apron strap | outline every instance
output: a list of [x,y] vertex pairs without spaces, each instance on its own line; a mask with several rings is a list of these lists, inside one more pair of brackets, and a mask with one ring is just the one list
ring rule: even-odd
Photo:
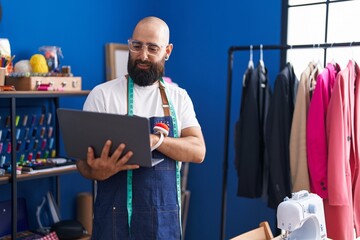
[[159,82],[159,88],[162,100],[162,104],[164,111],[164,115],[166,116],[170,116],[170,112],[169,108],[170,108],[168,100],[166,95],[165,88],[162,84],[163,83]]

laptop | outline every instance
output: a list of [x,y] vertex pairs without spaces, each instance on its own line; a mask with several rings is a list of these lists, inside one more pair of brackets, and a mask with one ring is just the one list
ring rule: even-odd
[[130,150],[133,152],[133,155],[126,164],[137,164],[142,167],[152,167],[164,160],[163,159],[153,158],[151,153],[149,133],[149,119],[143,117],[104,113],[70,109],[58,108],[57,113],[60,130],[64,144],[65,150],[68,157],[75,159],[87,159],[87,149],[90,145],[94,150],[95,157],[99,157],[106,140],[112,140],[110,152],[110,156],[120,144],[124,143],[126,146],[124,153]]

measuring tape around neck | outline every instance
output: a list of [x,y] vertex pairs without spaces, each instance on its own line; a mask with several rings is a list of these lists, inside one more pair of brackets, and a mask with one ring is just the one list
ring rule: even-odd
[[[127,202],[128,220],[129,232],[131,232],[130,230],[132,213],[133,209],[132,208],[132,178],[133,174],[132,170],[127,170]],[[128,78],[128,90],[127,94],[128,100],[127,99],[128,104],[127,108],[129,116],[133,116],[134,112],[133,113],[134,103],[134,83],[130,76]],[[181,219],[181,194],[180,177],[181,179],[180,172],[180,162],[176,162],[176,177],[177,193],[177,197],[179,209],[179,213],[180,231],[182,234]],[[172,121],[174,135],[174,139],[179,137],[178,127],[176,115],[174,107],[172,103],[168,97],[167,89],[165,87],[166,98],[167,96],[170,112],[170,114]],[[165,81],[161,77],[159,84],[163,84],[165,86]]]

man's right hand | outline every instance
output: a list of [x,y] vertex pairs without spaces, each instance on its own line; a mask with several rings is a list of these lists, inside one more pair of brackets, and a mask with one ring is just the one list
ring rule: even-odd
[[120,158],[123,153],[125,148],[125,144],[121,144],[115,149],[114,153],[110,156],[109,155],[110,148],[112,144],[110,140],[107,140],[102,150],[101,154],[99,158],[95,158],[94,151],[92,147],[88,147],[87,155],[87,159],[78,161],[77,164],[78,169],[83,176],[90,179],[97,180],[105,180],[120,171],[126,170],[130,170],[139,168],[139,165],[126,165],[127,161],[130,159],[134,152],[129,151]]

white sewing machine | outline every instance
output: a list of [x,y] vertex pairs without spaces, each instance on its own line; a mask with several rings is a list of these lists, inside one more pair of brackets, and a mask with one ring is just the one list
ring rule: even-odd
[[292,194],[292,198],[285,198],[283,202],[280,203],[277,209],[277,220],[278,224],[277,227],[282,230],[281,239],[292,240],[303,240],[307,239],[318,240],[323,240],[327,239],[323,202],[321,198],[317,195],[304,190]]

